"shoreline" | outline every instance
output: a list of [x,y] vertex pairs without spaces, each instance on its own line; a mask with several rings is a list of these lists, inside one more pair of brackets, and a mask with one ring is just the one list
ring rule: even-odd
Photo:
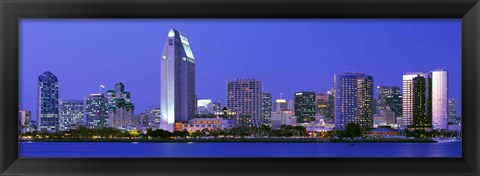
[[187,143],[191,142],[208,143],[272,143],[436,143],[438,142],[432,139],[363,139],[359,140],[331,139],[325,140],[327,139],[303,138],[210,138],[206,139],[198,138],[196,139],[37,139],[31,140],[19,139],[19,142],[79,142],[133,142],[156,143]]

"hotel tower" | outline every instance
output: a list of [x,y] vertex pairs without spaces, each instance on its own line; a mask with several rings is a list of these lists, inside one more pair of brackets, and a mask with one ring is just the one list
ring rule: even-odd
[[408,73],[403,76],[403,127],[416,129],[421,128],[441,130],[447,129],[448,111],[448,93],[447,70],[435,70],[428,73]]
[[172,28],[169,32],[163,50],[160,61],[160,103],[161,117],[160,128],[172,132],[176,129],[174,129],[175,122],[184,122],[194,117],[196,109],[195,82],[195,59],[190,47],[189,42],[185,35]]
[[334,76],[335,98],[335,121],[337,130],[344,130],[349,123],[355,123],[367,128],[373,127],[373,77],[362,73],[343,73]]

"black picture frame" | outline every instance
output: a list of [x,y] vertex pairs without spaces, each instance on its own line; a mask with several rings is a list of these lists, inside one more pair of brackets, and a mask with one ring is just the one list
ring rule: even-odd
[[[137,0],[35,0],[0,0],[0,9],[1,28],[0,61],[0,175],[479,175],[479,101],[480,35],[480,5],[478,0]],[[67,158],[18,158],[18,137],[17,132],[19,76],[19,59],[18,20],[22,18],[462,18],[462,105],[463,125],[462,158],[300,158],[283,158],[279,159],[257,158],[228,159],[170,158],[111,158],[85,158],[81,159]]]

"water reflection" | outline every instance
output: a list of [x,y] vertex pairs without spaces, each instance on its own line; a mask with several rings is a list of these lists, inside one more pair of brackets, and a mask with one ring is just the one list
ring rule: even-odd
[[229,157],[329,157],[369,157],[373,158],[398,157],[461,157],[461,142],[437,143],[357,143],[353,144],[345,143],[190,143],[117,143],[66,142],[60,143],[44,142],[34,142],[30,143],[20,143],[20,157],[128,157]]

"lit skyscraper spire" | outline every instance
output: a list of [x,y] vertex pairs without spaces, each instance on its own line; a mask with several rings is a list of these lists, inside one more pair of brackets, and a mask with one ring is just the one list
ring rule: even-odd
[[191,50],[189,42],[185,35],[172,28],[169,32],[163,50],[160,61],[160,71],[161,91],[160,95],[161,117],[160,128],[166,130],[173,132],[175,121],[179,122],[186,121],[194,117],[196,108],[195,85],[195,59]]

